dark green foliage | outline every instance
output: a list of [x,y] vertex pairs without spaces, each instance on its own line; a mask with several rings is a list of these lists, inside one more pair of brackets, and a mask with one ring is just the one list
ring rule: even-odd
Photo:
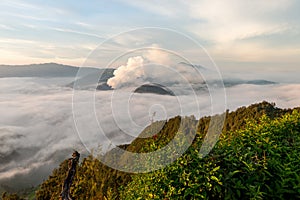
[[[13,192],[13,190],[8,188],[7,190],[6,188],[6,192],[3,192],[1,196],[3,200],[25,200],[23,199],[30,200],[35,199],[35,190],[38,188],[31,187],[29,188],[25,188],[17,192]],[[8,192],[9,191],[11,192]]]
[[142,174],[135,176],[131,182],[121,190],[121,199],[227,199],[300,199],[300,161],[298,156],[300,148],[300,114],[295,111],[294,113],[285,115],[281,118],[272,120],[264,115],[259,121],[249,120],[245,125],[245,129],[229,132],[223,135],[209,156],[202,158],[198,157],[198,148],[194,145],[181,157],[175,162],[165,168],[146,174]]
[[[71,189],[72,195],[77,199],[231,199],[290,198],[299,198],[300,189],[299,170],[300,163],[297,154],[299,150],[299,125],[299,114],[295,112],[291,115],[292,109],[285,110],[277,108],[272,104],[263,101],[262,103],[240,108],[234,112],[227,112],[222,134],[219,141],[209,155],[203,158],[198,155],[203,140],[208,130],[211,117],[203,117],[198,121],[193,117],[176,117],[166,121],[156,122],[145,129],[141,135],[148,138],[138,138],[130,144],[119,146],[127,151],[141,153],[154,151],[163,147],[175,137],[183,133],[187,135],[187,141],[194,141],[188,150],[171,165],[151,173],[143,174],[131,174],[118,171],[110,168],[91,156],[84,159],[79,167]],[[37,199],[58,199],[62,183],[67,173],[67,163],[63,162],[41,186],[36,193]],[[114,150],[105,155],[106,159],[113,159]],[[214,125],[218,125],[223,121],[216,121]],[[153,161],[146,160],[144,164],[148,162],[153,165]],[[184,141],[179,140],[179,147]],[[162,157],[156,159],[166,159]]]
[[218,147],[216,147],[216,154],[221,155],[220,162],[224,176],[224,196],[237,199],[244,197],[259,199],[300,199],[300,179],[299,175],[300,171],[300,161],[298,156],[300,148],[300,114],[295,111],[291,114],[285,114],[281,119],[272,120],[264,115],[259,122],[248,121],[245,129],[230,134],[234,135],[231,140],[226,137],[220,141]]
[[[81,164],[77,168],[77,172],[73,182],[71,189],[71,195],[77,199],[86,199],[87,196],[90,199],[103,199],[107,198],[111,199],[117,193],[119,187],[130,181],[130,175],[110,168],[101,163],[99,160],[89,156],[83,160]],[[68,161],[66,160],[60,165],[59,169],[55,169],[49,179],[44,182],[40,187],[36,194],[37,199],[47,199],[51,200],[58,199],[61,191],[63,180],[65,179],[68,168]]]
[[24,199],[20,197],[16,194],[15,193],[13,194],[9,194],[6,192],[5,191],[2,195],[2,200],[24,200]]
[[52,175],[48,177],[50,178],[44,182],[40,187],[36,194],[37,199],[58,199],[61,191],[62,189],[63,180],[65,179],[67,173],[68,167],[68,160],[66,160],[60,164],[59,168],[54,170]]

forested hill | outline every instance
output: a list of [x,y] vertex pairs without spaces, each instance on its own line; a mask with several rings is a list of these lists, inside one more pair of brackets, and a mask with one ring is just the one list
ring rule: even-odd
[[[194,117],[175,117],[165,122],[155,122],[140,134],[149,138],[138,138],[130,144],[120,146],[130,152],[150,152],[165,146],[181,129],[180,125],[183,120],[188,124],[188,132],[196,131],[196,135],[193,139],[193,143],[183,155],[174,162],[164,168],[149,173],[139,174],[131,174],[111,169],[92,156],[83,159],[79,166],[71,191],[75,199],[251,199],[300,199],[300,162],[298,155],[300,148],[300,108],[288,109],[275,108],[275,104],[263,102],[246,107],[242,107],[232,112],[227,111],[222,133],[220,138],[210,153],[202,159],[198,153],[209,126],[211,117],[204,117],[197,121]],[[58,199],[62,183],[67,171],[67,161],[64,161],[40,187],[36,192],[36,199]],[[115,149],[106,154],[107,159],[112,159]]]

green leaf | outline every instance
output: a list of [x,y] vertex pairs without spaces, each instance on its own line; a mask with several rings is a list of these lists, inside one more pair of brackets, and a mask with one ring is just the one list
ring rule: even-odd
[[218,182],[219,182],[219,179],[215,176],[211,176],[210,179],[215,181]]
[[218,166],[216,167],[211,171],[215,172],[220,169],[220,166]]

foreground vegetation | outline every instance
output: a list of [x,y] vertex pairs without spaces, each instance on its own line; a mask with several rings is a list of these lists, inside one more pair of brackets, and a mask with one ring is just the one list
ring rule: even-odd
[[[285,110],[276,108],[274,104],[265,102],[241,108],[234,112],[225,112],[226,118],[221,137],[209,154],[203,158],[199,155],[199,150],[206,135],[211,117],[204,117],[198,121],[193,117],[180,118],[176,117],[166,122],[157,122],[146,128],[141,135],[153,135],[147,138],[138,138],[128,145],[120,146],[127,151],[136,152],[150,152],[165,146],[174,136],[182,131],[181,122],[185,120],[185,130],[189,134],[196,130],[196,134],[192,144],[184,154],[174,162],[164,168],[149,173],[139,174],[131,174],[111,169],[92,156],[83,159],[80,165],[71,190],[75,199],[202,199],[300,199],[300,160],[298,155],[300,148],[300,116],[298,108]],[[36,193],[36,199],[58,199],[62,183],[67,170],[67,161],[64,161],[40,187]],[[154,135],[150,134],[151,130],[160,130]],[[106,155],[113,156],[113,152]]]
[[264,115],[258,122],[251,120],[247,122],[245,129],[232,132],[229,132],[221,138],[210,155],[204,158],[200,158],[198,154],[198,149],[193,146],[180,158],[170,166],[154,172],[146,174],[141,174],[133,177],[132,181],[119,190],[121,199],[227,199],[300,199],[300,161],[299,157],[300,143],[300,114],[296,111],[291,114],[287,114],[278,119],[272,120]]

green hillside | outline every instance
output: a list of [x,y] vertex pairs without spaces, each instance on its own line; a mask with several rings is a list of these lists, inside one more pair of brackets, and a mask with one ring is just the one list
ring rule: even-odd
[[300,116],[299,112],[295,111],[291,114],[286,114],[279,118],[272,120],[265,115],[261,117],[259,121],[252,120],[248,120],[244,128],[236,131],[230,131],[223,135],[208,157],[200,158],[198,155],[198,148],[194,148],[202,144],[200,142],[190,148],[184,155],[171,165],[161,170],[146,174],[140,174],[133,177],[132,181],[120,189],[120,199],[231,199],[300,199],[300,162],[299,158],[300,142]]
[[[298,154],[300,147],[300,119],[299,108],[291,109],[279,109],[273,104],[263,102],[258,104],[240,108],[233,112],[227,111],[222,133],[219,140],[209,154],[202,159],[199,155],[199,149],[208,130],[211,117],[204,117],[197,121],[194,117],[175,117],[165,122],[155,122],[141,133],[142,137],[149,136],[145,138],[138,138],[130,144],[119,146],[127,151],[141,153],[154,151],[163,147],[176,136],[184,132],[188,140],[192,140],[192,144],[184,154],[174,162],[164,168],[148,173],[131,174],[111,169],[92,156],[83,159],[79,166],[71,190],[73,196],[77,199],[210,199],[300,199],[300,162]],[[36,199],[59,199],[59,194],[61,190],[61,185],[66,175],[67,169],[67,161],[64,161],[40,187],[36,192]],[[105,155],[105,159],[113,159],[114,149]],[[146,160],[140,165],[153,165],[154,160]],[[126,162],[125,155],[122,159]],[[155,159],[165,159],[161,157]]]

